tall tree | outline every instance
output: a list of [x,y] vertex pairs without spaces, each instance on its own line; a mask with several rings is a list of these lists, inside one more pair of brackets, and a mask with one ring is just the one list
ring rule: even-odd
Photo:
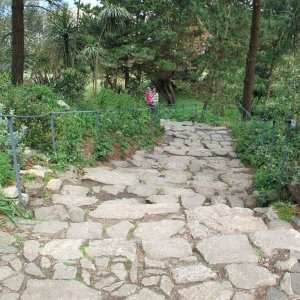
[[12,11],[12,63],[11,76],[11,80],[13,84],[23,84],[24,62],[24,0],[12,0],[12,7],[11,5]]
[[244,120],[249,119],[251,115],[252,103],[252,95],[254,82],[255,68],[258,45],[260,26],[261,2],[261,0],[253,0],[253,7],[252,16],[251,31],[249,45],[249,49],[246,64],[246,70],[244,82],[243,101],[243,109],[242,116]]

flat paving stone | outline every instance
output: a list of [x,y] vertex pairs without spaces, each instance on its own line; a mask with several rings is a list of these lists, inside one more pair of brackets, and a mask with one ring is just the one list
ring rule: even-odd
[[66,238],[69,239],[100,239],[102,238],[103,226],[99,223],[88,221],[89,222],[77,223],[71,223],[69,228],[66,234]]
[[194,239],[195,238],[203,239],[219,234],[246,233],[264,229],[268,228],[267,227],[261,218],[254,217],[253,213],[250,209],[236,208],[231,208],[224,204],[210,205],[212,206],[194,208],[196,209],[189,211],[185,212],[187,214],[188,226]]
[[164,203],[168,202],[173,203],[177,203],[179,201],[178,196],[174,195],[153,195],[147,198],[147,200],[151,203]]
[[54,220],[66,221],[70,219],[70,217],[66,209],[61,205],[53,205],[55,206],[36,208],[34,211],[35,216],[37,220],[43,221]]
[[295,250],[300,252],[300,239],[299,234],[296,230],[290,229],[291,230],[283,229],[278,229],[276,230],[261,230],[253,233],[249,236],[251,240],[254,245],[261,249],[266,256],[270,256],[276,253],[278,249]]
[[135,185],[139,184],[139,181],[137,177],[133,174],[127,174],[129,173],[113,170],[109,170],[105,168],[85,168],[82,170],[86,173],[85,174],[82,179],[88,179],[102,183],[106,184],[115,185]]
[[181,297],[181,299],[188,300],[230,300],[234,293],[234,290],[232,286],[229,281],[219,282],[214,282],[210,281],[204,283],[192,286],[192,287],[181,289],[178,292]]
[[186,257],[192,255],[192,250],[191,246],[185,239],[181,238],[171,238],[173,239],[155,240],[142,240],[142,246],[144,250],[147,257],[151,259],[155,259],[157,260],[169,258],[181,258]]
[[112,238],[126,238],[130,230],[134,228],[134,225],[130,222],[125,220],[118,223],[107,228],[106,229],[106,233]]
[[158,189],[156,185],[144,184],[140,184],[138,185],[132,185],[127,188],[128,193],[134,194],[140,197],[148,197],[156,194]]
[[226,266],[225,268],[228,274],[228,278],[235,287],[243,289],[247,289],[251,290],[259,287],[266,286],[271,286],[275,285],[277,280],[279,277],[271,272],[265,268],[258,266],[254,264],[242,263],[244,264],[234,264]]
[[177,203],[167,203],[145,204],[134,204],[122,203],[122,201],[108,201],[98,206],[96,210],[90,212],[89,215],[90,217],[102,219],[139,219],[143,218],[146,214],[149,215],[165,214],[170,213],[174,213],[178,212],[180,208]]
[[39,242],[35,240],[29,240],[24,242],[23,255],[27,260],[31,262],[35,260],[38,256],[40,250],[40,246],[41,246]]
[[92,205],[98,202],[99,201],[97,198],[91,197],[82,196],[72,195],[62,195],[56,194],[52,196],[53,203],[58,204],[62,204],[68,206],[72,206],[70,205],[77,206],[85,206]]
[[257,262],[257,257],[255,254],[254,250],[248,240],[247,235],[237,234],[235,235],[231,235],[217,236],[202,240],[197,244],[196,248],[203,256],[206,261],[211,264],[227,264],[232,263],[253,262]]
[[19,274],[13,277],[9,278],[8,278],[0,283],[3,285],[13,291],[19,291],[23,283],[24,279],[25,278],[23,274]]
[[86,249],[86,253],[91,256],[93,257],[110,256],[116,257],[121,256],[125,257],[131,261],[135,261],[136,257],[136,246],[135,242],[126,240],[127,239],[107,239],[103,240],[97,240],[91,241]]
[[174,220],[161,220],[163,221],[155,222],[151,222],[139,223],[138,227],[136,228],[134,232],[134,236],[143,239],[162,239],[169,238],[174,235],[175,235],[183,230],[186,222]]
[[138,294],[132,295],[131,296],[126,299],[128,300],[162,300],[167,299],[164,296],[154,292],[149,289],[145,288],[141,290],[140,290]]
[[206,197],[200,194],[196,193],[190,193],[192,194],[188,194],[182,195],[181,200],[182,206],[186,209],[194,209],[203,205],[206,199]]
[[196,264],[198,265],[193,265],[180,267],[172,269],[172,272],[173,278],[176,284],[181,284],[198,282],[208,280],[206,279],[211,279],[216,278],[217,274],[207,267],[201,264]]
[[40,254],[46,256],[50,256],[54,258],[59,260],[78,259],[83,257],[83,253],[80,250],[80,246],[82,245],[83,241],[79,239],[54,239],[44,245],[44,246],[40,252]]
[[46,221],[41,223],[34,226],[33,231],[33,232],[38,233],[44,233],[53,234],[61,231],[69,227],[68,223],[66,222],[57,221],[53,220],[49,220],[51,221]]
[[39,280],[31,279],[27,281],[27,286],[20,299],[23,300],[45,300],[45,294],[47,299],[48,300],[96,300],[101,300],[102,298],[101,294],[97,291],[86,286],[78,281],[68,280],[70,281],[62,280],[48,280],[50,279],[43,280]]
[[11,268],[7,266],[2,266],[4,267],[0,267],[0,281],[7,278],[7,277],[11,276],[14,272]]

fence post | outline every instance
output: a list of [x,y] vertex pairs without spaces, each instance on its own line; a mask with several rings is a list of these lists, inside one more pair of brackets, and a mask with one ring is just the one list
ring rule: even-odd
[[19,171],[18,160],[17,156],[16,145],[14,136],[13,125],[13,121],[12,116],[7,116],[9,131],[11,144],[12,148],[13,160],[13,164],[16,177],[17,188],[18,192],[18,196],[19,204],[22,205],[23,205],[23,201],[21,187],[21,181]]
[[56,152],[56,148],[55,133],[54,118],[54,116],[52,112],[48,113],[50,114],[50,119],[51,131],[52,147],[53,152]]

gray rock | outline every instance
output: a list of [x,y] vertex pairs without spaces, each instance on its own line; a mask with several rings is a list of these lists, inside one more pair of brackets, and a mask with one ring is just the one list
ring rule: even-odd
[[125,190],[126,186],[124,185],[107,185],[102,187],[102,190],[108,193],[114,195],[118,195],[116,194],[121,193]]
[[182,195],[181,200],[182,204],[185,209],[192,209],[196,208],[200,206],[202,206],[206,199],[205,196],[196,193],[192,193],[190,194]]
[[279,218],[279,217],[275,209],[272,206],[267,209],[269,210],[267,210],[265,215],[267,219],[269,222],[274,220],[278,220]]
[[74,195],[62,195],[56,194],[52,196],[53,203],[58,204],[63,204],[67,206],[72,206],[70,205],[79,206],[86,206],[94,204],[98,202],[98,199],[93,197],[80,196]]
[[54,273],[52,279],[73,279],[75,278],[77,273],[77,269],[75,266],[69,265],[63,263],[59,263],[54,266],[55,273],[54,271]]
[[80,264],[83,269],[86,269],[96,271],[96,269],[93,263],[89,259],[85,258],[84,258],[80,260]]
[[157,260],[161,259],[172,258],[180,258],[192,255],[192,249],[189,243],[185,240],[181,238],[172,238],[174,239],[154,240],[143,240],[142,242],[142,246],[144,250],[147,257],[153,259],[157,259]]
[[11,245],[15,243],[16,241],[15,237],[8,233],[4,232],[0,232],[0,245]]
[[134,236],[138,237],[142,239],[162,239],[169,238],[174,235],[183,231],[184,230],[185,222],[176,220],[161,220],[163,221],[154,222],[150,222],[140,223],[137,228],[134,232]]
[[38,256],[40,248],[40,243],[37,241],[33,240],[29,240],[24,242],[23,254],[26,259],[31,262],[35,260]]
[[5,196],[5,197],[10,199],[14,199],[18,197],[18,191],[16,187],[17,186],[11,186],[6,188],[5,188],[1,191]]
[[300,182],[294,181],[294,183],[293,181],[289,187],[289,190],[294,200],[299,204],[300,204]]
[[267,291],[266,300],[288,300],[287,295],[278,289],[274,287],[269,287]]
[[192,286],[192,287],[181,289],[178,291],[179,295],[183,298],[180,299],[187,300],[217,300],[215,299],[222,300],[230,300],[234,293],[234,289],[233,289],[231,284],[227,281],[221,282],[215,282],[209,281],[204,283]]
[[45,277],[41,270],[37,265],[33,263],[29,263],[26,267],[25,269],[25,273],[33,276],[43,278]]
[[102,238],[102,234],[103,228],[101,224],[90,221],[86,222],[80,223],[71,223],[69,228],[66,234],[66,238],[71,239],[100,239]]
[[[236,292],[233,298],[233,300],[251,300],[255,299],[253,294],[251,294],[243,292],[237,291],[239,292]],[[275,300],[274,298],[273,300]]]
[[35,209],[34,213],[36,218],[41,221],[55,220],[66,221],[70,219],[69,215],[66,210],[62,205],[55,205],[53,206],[47,207],[43,207]]
[[34,280],[30,279],[27,283],[27,287],[21,296],[21,300],[44,300],[47,294],[47,300],[71,300],[101,300],[102,298],[100,293],[92,289],[77,281],[55,280]]
[[146,257],[144,259],[145,266],[148,268],[165,268],[166,266],[165,262],[160,260],[152,260]]
[[60,179],[50,179],[47,184],[46,187],[48,189],[52,191],[57,191],[61,188],[62,182],[62,180]]
[[160,286],[161,290],[168,296],[170,296],[173,288],[174,288],[174,285],[168,276],[162,276]]
[[115,274],[117,278],[118,277],[121,280],[125,280],[128,274],[124,264],[122,263],[116,263],[118,264],[113,264],[111,267],[111,272]]
[[291,275],[290,273],[285,273],[283,277],[281,278],[280,285],[280,289],[290,296],[295,296],[292,286],[292,282]]
[[32,182],[28,182],[26,183],[25,184],[25,191],[29,196],[37,198],[41,198],[43,195],[44,189],[44,185],[42,183]]
[[16,258],[16,255],[14,254],[6,254],[8,255],[3,255],[1,256],[1,260],[5,262],[9,262],[15,258]]
[[68,207],[70,218],[72,221],[77,222],[79,223],[84,222],[85,215],[85,211],[79,207],[75,206],[70,206]]
[[151,215],[171,213],[175,213],[178,212],[180,207],[177,203],[169,203],[147,204],[139,204],[123,203],[122,200],[119,201],[116,200],[112,201],[107,201],[102,204],[98,206],[96,210],[90,212],[89,215],[94,218],[115,219],[138,219],[143,218],[146,214]]
[[246,235],[237,234],[235,235],[229,235],[212,237],[201,241],[197,244],[197,249],[203,256],[205,260],[211,264],[222,264],[233,263],[252,262],[256,262],[257,258],[252,247],[249,242]]
[[135,185],[139,184],[139,180],[137,178],[134,174],[129,174],[125,172],[122,172],[114,170],[110,170],[105,168],[99,168],[85,168],[84,170],[85,174],[82,179],[88,179],[102,183],[106,184],[115,185],[124,185],[124,180],[125,178],[126,185]]
[[283,220],[273,220],[267,224],[269,230],[284,229],[293,229],[292,225],[288,222]]
[[51,267],[51,261],[46,257],[42,257],[41,260],[40,265],[42,269],[47,269]]
[[205,266],[201,264],[196,264],[198,265],[193,265],[180,267],[173,269],[172,268],[172,273],[174,281],[178,284],[191,283],[202,281],[204,281],[208,279],[216,278],[217,274],[210,269]]
[[45,245],[40,252],[41,255],[50,256],[57,259],[62,260],[75,259],[82,258],[83,256],[82,252],[80,251],[80,247],[83,243],[82,240],[76,239],[65,239],[63,240],[55,239],[45,244]]
[[135,262],[132,262],[131,266],[130,275],[130,279],[132,283],[137,283],[138,281],[138,277],[139,265],[137,261],[133,261]]
[[7,266],[2,266],[4,267],[0,267],[0,281],[5,279],[13,274],[14,272],[11,268]]
[[17,293],[4,293],[6,294],[1,294],[0,296],[0,300],[18,300],[19,298],[19,294]]
[[119,297],[125,297],[130,295],[136,292],[136,291],[138,287],[136,285],[130,284],[124,284],[121,288],[116,291],[112,293],[112,296]]
[[45,233],[52,234],[57,233],[69,227],[67,222],[63,222],[52,220],[49,221],[46,221],[41,223],[34,226],[33,231],[35,233]]
[[132,295],[127,298],[127,300],[164,300],[165,298],[164,296],[156,293],[146,288],[142,288],[144,289],[140,290],[138,294]]
[[114,283],[117,279],[115,277],[111,276],[110,277],[104,278],[100,280],[94,284],[94,288],[101,290],[102,289],[105,287],[109,286]]
[[238,288],[245,289],[255,289],[259,287],[266,286],[270,286],[275,285],[278,278],[278,276],[270,272],[265,268],[258,266],[254,264],[242,263],[244,264],[235,264],[229,265],[225,267],[229,277],[229,279],[234,286]]
[[143,278],[141,283],[145,286],[150,286],[152,285],[157,286],[160,279],[160,276],[148,276],[150,277],[145,277]]
[[103,290],[104,290],[111,293],[113,291],[117,289],[124,284],[124,281],[120,281],[118,282],[117,282],[107,287],[103,288]]
[[96,266],[101,269],[106,269],[108,267],[109,261],[110,261],[108,257],[99,257],[101,258],[96,258],[95,261]]
[[213,196],[211,199],[211,201],[212,205],[219,204],[226,204],[226,200],[225,197],[221,196]]
[[111,226],[106,229],[106,233],[112,238],[126,238],[130,230],[134,228],[134,225],[128,221],[125,220]]
[[167,170],[161,173],[165,176],[165,180],[168,182],[176,184],[186,184],[188,180],[192,177],[192,174],[189,172],[185,171]]
[[131,261],[135,261],[136,257],[136,244],[132,241],[128,241],[124,239],[107,239],[103,240],[95,240],[90,242],[88,247],[86,249],[86,253],[91,256],[93,257],[110,256],[123,256],[130,260]]
[[132,185],[127,188],[128,193],[131,193],[136,195],[139,197],[147,197],[153,195],[157,193],[157,186],[153,185],[145,184],[139,185]]
[[244,207],[244,202],[242,198],[236,195],[229,195],[231,196],[227,196],[227,200],[229,201],[230,205],[232,208],[237,207]]
[[9,263],[12,268],[16,271],[18,271],[22,269],[22,263],[20,259],[18,258],[14,258],[16,259],[11,260]]
[[291,273],[291,286],[294,293],[300,296],[300,273]]
[[24,280],[24,276],[22,273],[11,278],[9,278],[3,281],[2,284],[6,287],[13,291],[19,291],[22,285]]
[[149,197],[148,196],[147,200],[152,203],[163,203],[168,202],[177,203],[178,201],[178,197],[175,195],[153,195]]
[[88,192],[89,192],[89,188],[87,187],[76,185],[65,185],[62,190],[61,193],[63,195],[65,195],[83,197],[87,196]]
[[291,229],[290,230],[282,229],[275,230],[261,230],[250,234],[250,238],[254,245],[262,250],[266,256],[272,256],[276,251],[276,249],[280,249],[295,250],[300,251],[300,240],[298,236],[300,234],[296,231]]
[[238,233],[245,233],[267,228],[265,224],[262,219],[253,216],[253,211],[243,208],[230,208],[229,206],[222,204],[218,204],[205,207],[199,207],[193,210],[185,212],[187,213],[188,226],[194,239],[195,238],[204,239],[215,235],[219,233],[223,234]]

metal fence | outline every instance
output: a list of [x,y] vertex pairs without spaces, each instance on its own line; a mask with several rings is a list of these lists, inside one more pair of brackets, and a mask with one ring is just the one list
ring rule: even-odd
[[50,126],[51,138],[48,143],[51,143],[51,148],[54,153],[57,151],[56,128],[56,121],[59,116],[74,115],[88,115],[94,117],[94,127],[97,132],[100,128],[101,116],[104,114],[118,114],[120,117],[127,113],[132,114],[142,113],[149,116],[150,122],[150,130],[153,132],[159,121],[164,115],[168,116],[172,116],[172,112],[178,113],[178,109],[183,114],[190,110],[197,114],[201,113],[204,118],[207,109],[201,110],[200,103],[185,104],[170,106],[159,106],[155,109],[144,108],[106,109],[86,111],[67,111],[51,112],[39,115],[0,115],[0,118],[5,118],[7,121],[11,146],[13,161],[13,165],[18,193],[19,204],[23,206],[22,187],[18,158],[16,141],[14,133],[14,120],[26,120],[30,119],[37,120],[49,120]]
[[[18,193],[19,203],[23,205],[21,182],[17,151],[17,147],[14,132],[14,120],[25,120],[29,119],[40,120],[49,120],[48,126],[50,131],[49,146],[54,154],[57,150],[57,141],[56,122],[60,116],[63,118],[69,115],[88,115],[97,133],[102,125],[101,121],[104,114],[117,114],[118,119],[130,114],[133,120],[138,113],[144,114],[148,117],[150,124],[150,130],[153,131],[161,118],[171,118],[177,116],[179,111],[183,120],[186,116],[193,120],[193,116],[198,120],[205,122],[208,109],[207,105],[202,106],[202,102],[196,103],[195,102],[178,105],[168,106],[159,105],[156,109],[140,108],[114,109],[106,109],[91,111],[69,111],[51,112],[44,114],[34,116],[20,115],[0,115],[0,118],[5,118],[7,121],[11,146],[12,150],[13,164],[15,174]],[[283,181],[288,164],[289,154],[287,150],[291,136],[295,127],[293,120],[282,121],[274,120],[266,120],[253,118],[251,121],[240,122],[240,133],[253,151],[260,149],[272,155],[275,147],[280,148],[281,172],[281,181]],[[240,109],[245,110],[241,106]],[[250,117],[249,111],[248,116]]]

